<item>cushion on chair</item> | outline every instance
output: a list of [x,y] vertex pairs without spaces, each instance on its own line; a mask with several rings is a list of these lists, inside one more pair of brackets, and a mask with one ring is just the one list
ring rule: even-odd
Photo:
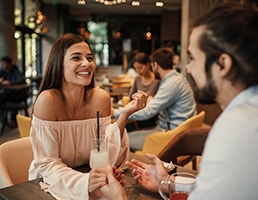
[[[174,129],[166,132],[159,132],[148,135],[145,140],[143,148],[144,149],[134,152],[141,155],[146,155],[144,154],[149,153],[157,155],[170,143],[176,135],[185,130],[186,130],[194,128],[201,128],[202,125],[204,120],[205,114],[206,113],[203,111],[199,113],[199,114],[188,119],[184,122]],[[189,156],[184,156],[179,158],[182,160],[187,159],[189,159]]]
[[29,117],[19,114],[17,114],[16,117],[18,128],[20,136],[21,137],[28,137],[30,135],[31,121],[31,117]]
[[33,159],[32,145],[31,145],[29,136],[24,138],[20,138],[15,140],[9,141],[5,143],[0,146],[0,188],[7,187],[12,185],[21,183],[27,181],[28,181],[28,172],[30,164]]
[[178,164],[182,166],[186,163],[182,163],[180,159],[177,159],[185,155],[197,156],[201,156],[204,148],[205,142],[209,133],[210,129],[211,128],[194,128],[187,130],[183,131],[176,136],[175,137],[159,154],[158,157],[162,160],[166,162],[170,162],[171,161]]

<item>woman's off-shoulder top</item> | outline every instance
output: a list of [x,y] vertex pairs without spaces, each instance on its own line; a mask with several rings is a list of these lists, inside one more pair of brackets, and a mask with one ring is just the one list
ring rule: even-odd
[[[82,173],[77,171],[72,168],[89,163],[91,143],[91,138],[96,137],[97,123],[97,119],[95,118],[82,120],[62,121],[50,121],[42,120],[33,115],[30,134],[31,141],[33,149],[34,159],[31,164],[29,171],[29,180],[41,177],[43,178],[45,189],[53,195],[57,199],[88,199],[88,189],[89,173]],[[125,162],[129,157],[129,142],[126,130],[124,131],[123,138],[121,138],[119,128],[116,122],[111,125],[111,116],[99,118],[100,130],[100,135],[104,134],[108,137],[109,149],[109,164],[123,167]]]

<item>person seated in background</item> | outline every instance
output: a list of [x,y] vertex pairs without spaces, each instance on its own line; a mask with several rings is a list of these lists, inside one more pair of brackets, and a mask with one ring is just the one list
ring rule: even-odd
[[[190,37],[188,51],[191,60],[188,66],[187,72],[191,75],[196,84],[197,90],[197,98],[200,103],[211,103],[218,102],[223,111],[214,124],[205,143],[200,170],[197,177],[196,188],[189,195],[188,200],[216,200],[220,199],[235,200],[256,200],[258,196],[258,175],[257,171],[258,159],[258,66],[258,30],[257,26],[258,22],[258,12],[253,7],[229,3],[214,8],[209,12],[203,15],[194,25]],[[133,170],[134,177],[137,183],[147,189],[157,192],[159,183],[162,179],[166,179],[168,175],[161,161],[154,155],[147,154],[146,156],[156,164],[154,165],[148,165],[139,161],[133,160],[125,164]],[[124,191],[120,191],[121,197]]]
[[173,69],[177,70],[180,74],[181,71],[180,60],[180,56],[176,54],[173,56]]
[[[152,70],[149,56],[146,53],[142,52],[138,52],[134,57],[132,61],[133,66],[137,73],[137,75],[131,88],[128,95],[132,100],[132,95],[139,90],[140,90],[148,94],[148,103],[152,97],[155,95],[158,89],[160,82],[160,80],[155,78],[155,76]],[[151,118],[150,119],[136,122],[138,126],[138,128],[151,127],[155,126],[155,122],[157,118],[157,116],[155,116]],[[126,129],[127,127],[127,131],[131,131],[137,127],[134,127],[134,123],[129,123],[131,124],[127,124]]]
[[[24,84],[26,83],[25,79],[23,75],[19,70],[17,66],[12,63],[12,59],[8,56],[1,57],[0,81],[1,86],[7,86],[20,84]],[[0,89],[0,104],[4,105],[8,102],[17,103],[27,100],[28,96],[27,92],[24,90],[16,90],[12,89],[12,90],[4,87]],[[15,110],[11,112],[11,126],[15,127],[17,126],[16,121],[16,115],[18,111],[19,110]],[[5,119],[3,120],[8,120],[6,119]]]
[[20,84],[26,83],[23,74],[21,73],[16,65],[12,64],[12,60],[9,56],[5,56],[1,58],[1,66],[0,73],[1,85],[7,86],[11,85]]
[[[173,129],[186,120],[196,115],[196,105],[193,93],[191,88],[187,80],[182,75],[172,68],[173,65],[172,60],[173,54],[171,50],[167,48],[161,48],[153,52],[151,56],[151,62],[153,71],[156,77],[161,79],[160,85],[157,92],[154,96],[149,102],[144,109],[140,110],[129,116],[128,120],[146,120],[158,115],[158,118],[156,122],[156,126],[151,128],[137,131],[133,131],[128,133],[130,142],[130,146],[131,150],[142,149],[146,136],[150,134],[155,132],[159,132]],[[117,109],[112,113],[114,117],[118,117],[120,113],[118,109]]]

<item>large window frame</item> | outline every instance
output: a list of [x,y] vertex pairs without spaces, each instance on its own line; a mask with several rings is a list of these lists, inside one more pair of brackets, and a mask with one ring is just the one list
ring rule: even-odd
[[31,15],[37,11],[37,6],[35,1],[15,0],[15,10],[14,14],[15,16],[15,21],[14,21],[16,29],[15,36],[17,44],[17,56],[18,64],[21,68],[22,73],[24,74],[26,78],[41,76],[42,72],[41,57],[41,35],[36,32],[36,27],[31,24],[28,19]]

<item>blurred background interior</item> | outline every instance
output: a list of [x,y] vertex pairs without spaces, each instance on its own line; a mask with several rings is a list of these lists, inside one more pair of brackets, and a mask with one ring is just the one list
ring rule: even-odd
[[[0,24],[1,28],[0,35],[0,56],[9,55],[17,65],[26,78],[28,82],[32,87],[30,103],[32,103],[37,91],[47,60],[50,50],[54,42],[63,34],[69,32],[81,35],[89,42],[94,53],[97,66],[96,75],[96,79],[100,85],[110,87],[109,82],[114,77],[118,77],[126,73],[131,64],[131,59],[135,51],[142,51],[150,54],[156,49],[160,47],[168,47],[172,49],[174,53],[180,55],[180,61],[181,71],[184,75],[187,64],[187,53],[188,37],[192,21],[206,11],[220,3],[226,3],[231,0],[10,0],[8,1],[0,1]],[[198,110],[206,110],[205,123],[212,125],[214,121],[221,112],[217,105],[198,105]],[[245,4],[252,3],[252,1],[240,0],[241,3]],[[10,139],[4,139],[4,137],[0,137],[0,143]],[[109,92],[114,92],[114,80],[112,88]],[[7,132],[2,135],[8,135]],[[109,78],[107,82],[105,78]]]

